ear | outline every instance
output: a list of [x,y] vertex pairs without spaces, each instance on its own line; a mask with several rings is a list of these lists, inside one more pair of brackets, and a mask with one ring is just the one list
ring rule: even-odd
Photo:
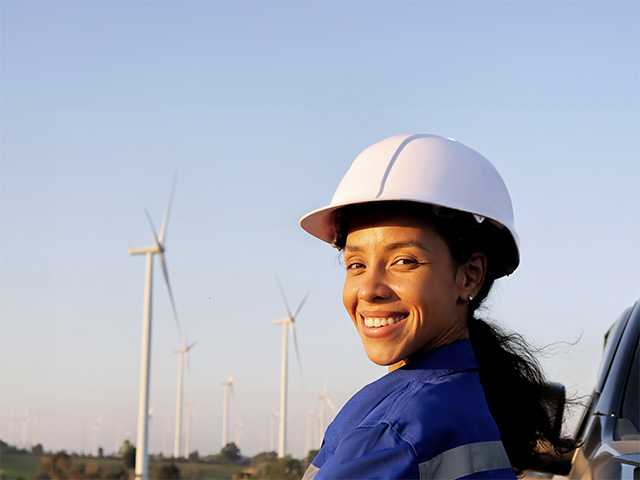
[[485,279],[487,268],[487,257],[482,253],[477,252],[472,254],[466,262],[458,267],[456,275],[456,283],[458,291],[458,299],[462,299],[462,303],[467,303],[469,296],[475,297],[481,289]]

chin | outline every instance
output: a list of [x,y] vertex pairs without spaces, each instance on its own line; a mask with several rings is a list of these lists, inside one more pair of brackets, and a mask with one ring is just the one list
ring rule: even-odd
[[365,350],[369,359],[374,363],[380,366],[389,366],[397,363],[405,358],[405,357],[401,355],[396,352],[386,352],[379,349],[373,348],[367,348],[365,345]]

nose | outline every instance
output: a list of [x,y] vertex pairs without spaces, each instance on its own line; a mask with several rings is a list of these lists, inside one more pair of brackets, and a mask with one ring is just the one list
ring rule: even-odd
[[387,301],[394,298],[395,293],[394,292],[387,282],[384,274],[384,270],[376,268],[371,268],[361,276],[361,282],[358,288],[357,296],[359,301],[371,303],[378,303]]

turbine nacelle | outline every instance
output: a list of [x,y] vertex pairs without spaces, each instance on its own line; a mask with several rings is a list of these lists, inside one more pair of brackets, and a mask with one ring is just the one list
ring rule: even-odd
[[128,248],[128,254],[133,256],[135,255],[158,254],[164,252],[164,248],[157,245],[152,246],[148,247]]
[[277,320],[274,320],[272,323],[276,325],[289,324],[293,324],[295,320],[289,317],[285,317],[285,318]]
[[229,388],[231,392],[233,392],[233,388],[235,381],[233,375],[231,375],[227,380],[220,383],[220,385],[224,387],[225,388]]
[[188,345],[186,339],[183,339],[182,345],[181,346],[178,350],[174,350],[174,353],[177,354],[188,353],[197,343],[198,342],[194,342]]

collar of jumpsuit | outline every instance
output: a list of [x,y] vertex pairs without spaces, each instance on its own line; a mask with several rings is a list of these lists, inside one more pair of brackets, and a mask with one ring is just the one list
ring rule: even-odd
[[470,341],[463,339],[426,352],[414,358],[405,366],[387,374],[378,380],[366,386],[350,399],[327,429],[321,449],[305,473],[303,480],[318,480],[342,478],[463,479],[516,479],[501,441],[498,429],[490,413],[478,375],[478,366]]

